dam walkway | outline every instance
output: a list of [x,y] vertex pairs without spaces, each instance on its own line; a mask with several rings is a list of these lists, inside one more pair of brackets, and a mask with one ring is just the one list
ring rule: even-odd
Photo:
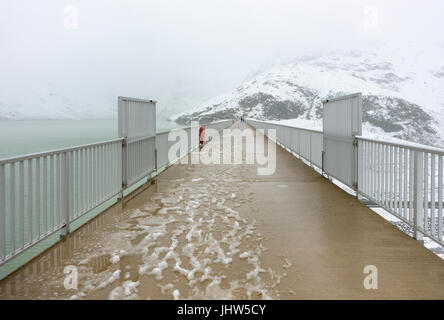
[[[270,176],[257,176],[256,164],[221,165],[175,164],[156,177],[156,181],[142,190],[123,206],[119,202],[81,227],[0,282],[0,299],[444,299],[444,261],[316,171],[284,149],[276,145],[276,171]],[[368,274],[364,272],[367,265],[377,271],[377,289],[368,289],[364,284]],[[233,152],[242,152],[245,159],[245,148],[241,145],[233,145]],[[70,288],[73,271],[77,274],[76,289]],[[246,129],[248,124],[237,122],[232,127]],[[210,141],[204,148],[209,148],[214,141]]]

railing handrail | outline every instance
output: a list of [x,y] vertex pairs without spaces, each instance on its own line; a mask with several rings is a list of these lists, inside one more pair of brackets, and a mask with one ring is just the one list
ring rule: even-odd
[[426,152],[440,155],[444,155],[444,149],[437,148],[420,144],[416,143],[415,142],[413,146],[411,143],[407,142],[406,143],[390,141],[362,136],[357,136],[355,137],[359,140],[373,142],[379,143],[392,146],[400,147],[417,151],[422,152]]
[[39,158],[52,155],[61,153],[74,151],[90,147],[94,147],[96,146],[109,144],[125,140],[122,138],[116,138],[114,139],[86,144],[69,147],[34,153],[27,154],[23,155],[0,159],[0,165],[27,160],[34,158]]
[[258,120],[249,118],[246,118],[246,120],[259,122],[261,123],[265,123],[279,126],[291,128],[295,128],[301,130],[318,133],[323,133],[323,131],[318,129],[314,129],[301,127],[292,125],[275,123],[276,122]]
[[[157,134],[155,135],[165,134],[174,131],[183,130],[187,130],[193,128],[197,128],[200,126],[188,126],[184,127],[181,127],[167,130],[163,130],[155,133]],[[225,120],[221,120],[209,123],[210,124],[204,124],[204,126],[207,125],[212,125],[221,123],[229,121],[233,121],[231,120],[227,119]]]
[[[411,149],[416,151],[433,153],[435,154],[444,155],[444,149],[433,147],[412,142],[405,142],[405,143],[373,138],[367,137],[361,135],[356,137],[357,139],[367,141],[381,143],[388,145],[406,148]],[[265,123],[284,127],[295,128],[300,130],[304,130],[319,133],[323,133],[323,130],[300,127],[295,125],[281,124],[269,121],[258,120],[256,119],[248,118],[245,120],[255,121],[261,123]]]
[[[52,155],[61,153],[74,151],[79,150],[85,148],[92,147],[109,144],[124,140],[124,138],[116,138],[108,140],[91,143],[56,149],[27,154],[0,159],[0,165],[27,160],[34,158],[39,158]],[[156,132],[156,135],[163,134],[173,131],[188,129],[193,128],[189,125],[188,127],[178,128]],[[132,139],[131,142],[137,142],[135,141],[151,138],[152,137],[143,137]],[[208,125],[211,125],[221,123],[229,120],[220,120],[222,121],[213,122]]]

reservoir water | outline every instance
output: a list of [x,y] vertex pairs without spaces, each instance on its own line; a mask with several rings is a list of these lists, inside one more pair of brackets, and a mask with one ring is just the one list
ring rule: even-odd
[[[40,120],[18,121],[0,121],[0,159],[3,158],[38,152],[79,145],[107,140],[112,139],[117,137],[117,119],[96,119],[92,120]],[[179,126],[173,122],[161,121],[158,120],[157,131],[171,129]]]

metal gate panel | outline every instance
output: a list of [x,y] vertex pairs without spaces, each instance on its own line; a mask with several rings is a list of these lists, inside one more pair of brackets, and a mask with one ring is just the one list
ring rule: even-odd
[[357,153],[355,149],[355,136],[362,134],[362,97],[360,93],[350,95],[328,100],[323,103],[323,129],[324,171],[330,176],[334,177],[348,186],[354,188],[357,186]]
[[152,100],[147,100],[124,97],[118,97],[118,131],[119,137],[124,138],[122,159],[123,163],[122,182],[124,187],[132,185],[156,170],[156,102]]

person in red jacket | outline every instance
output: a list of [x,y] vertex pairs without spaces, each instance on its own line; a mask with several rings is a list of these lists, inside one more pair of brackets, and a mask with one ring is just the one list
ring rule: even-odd
[[205,130],[204,126],[201,126],[199,129],[199,146],[201,150],[205,141]]

